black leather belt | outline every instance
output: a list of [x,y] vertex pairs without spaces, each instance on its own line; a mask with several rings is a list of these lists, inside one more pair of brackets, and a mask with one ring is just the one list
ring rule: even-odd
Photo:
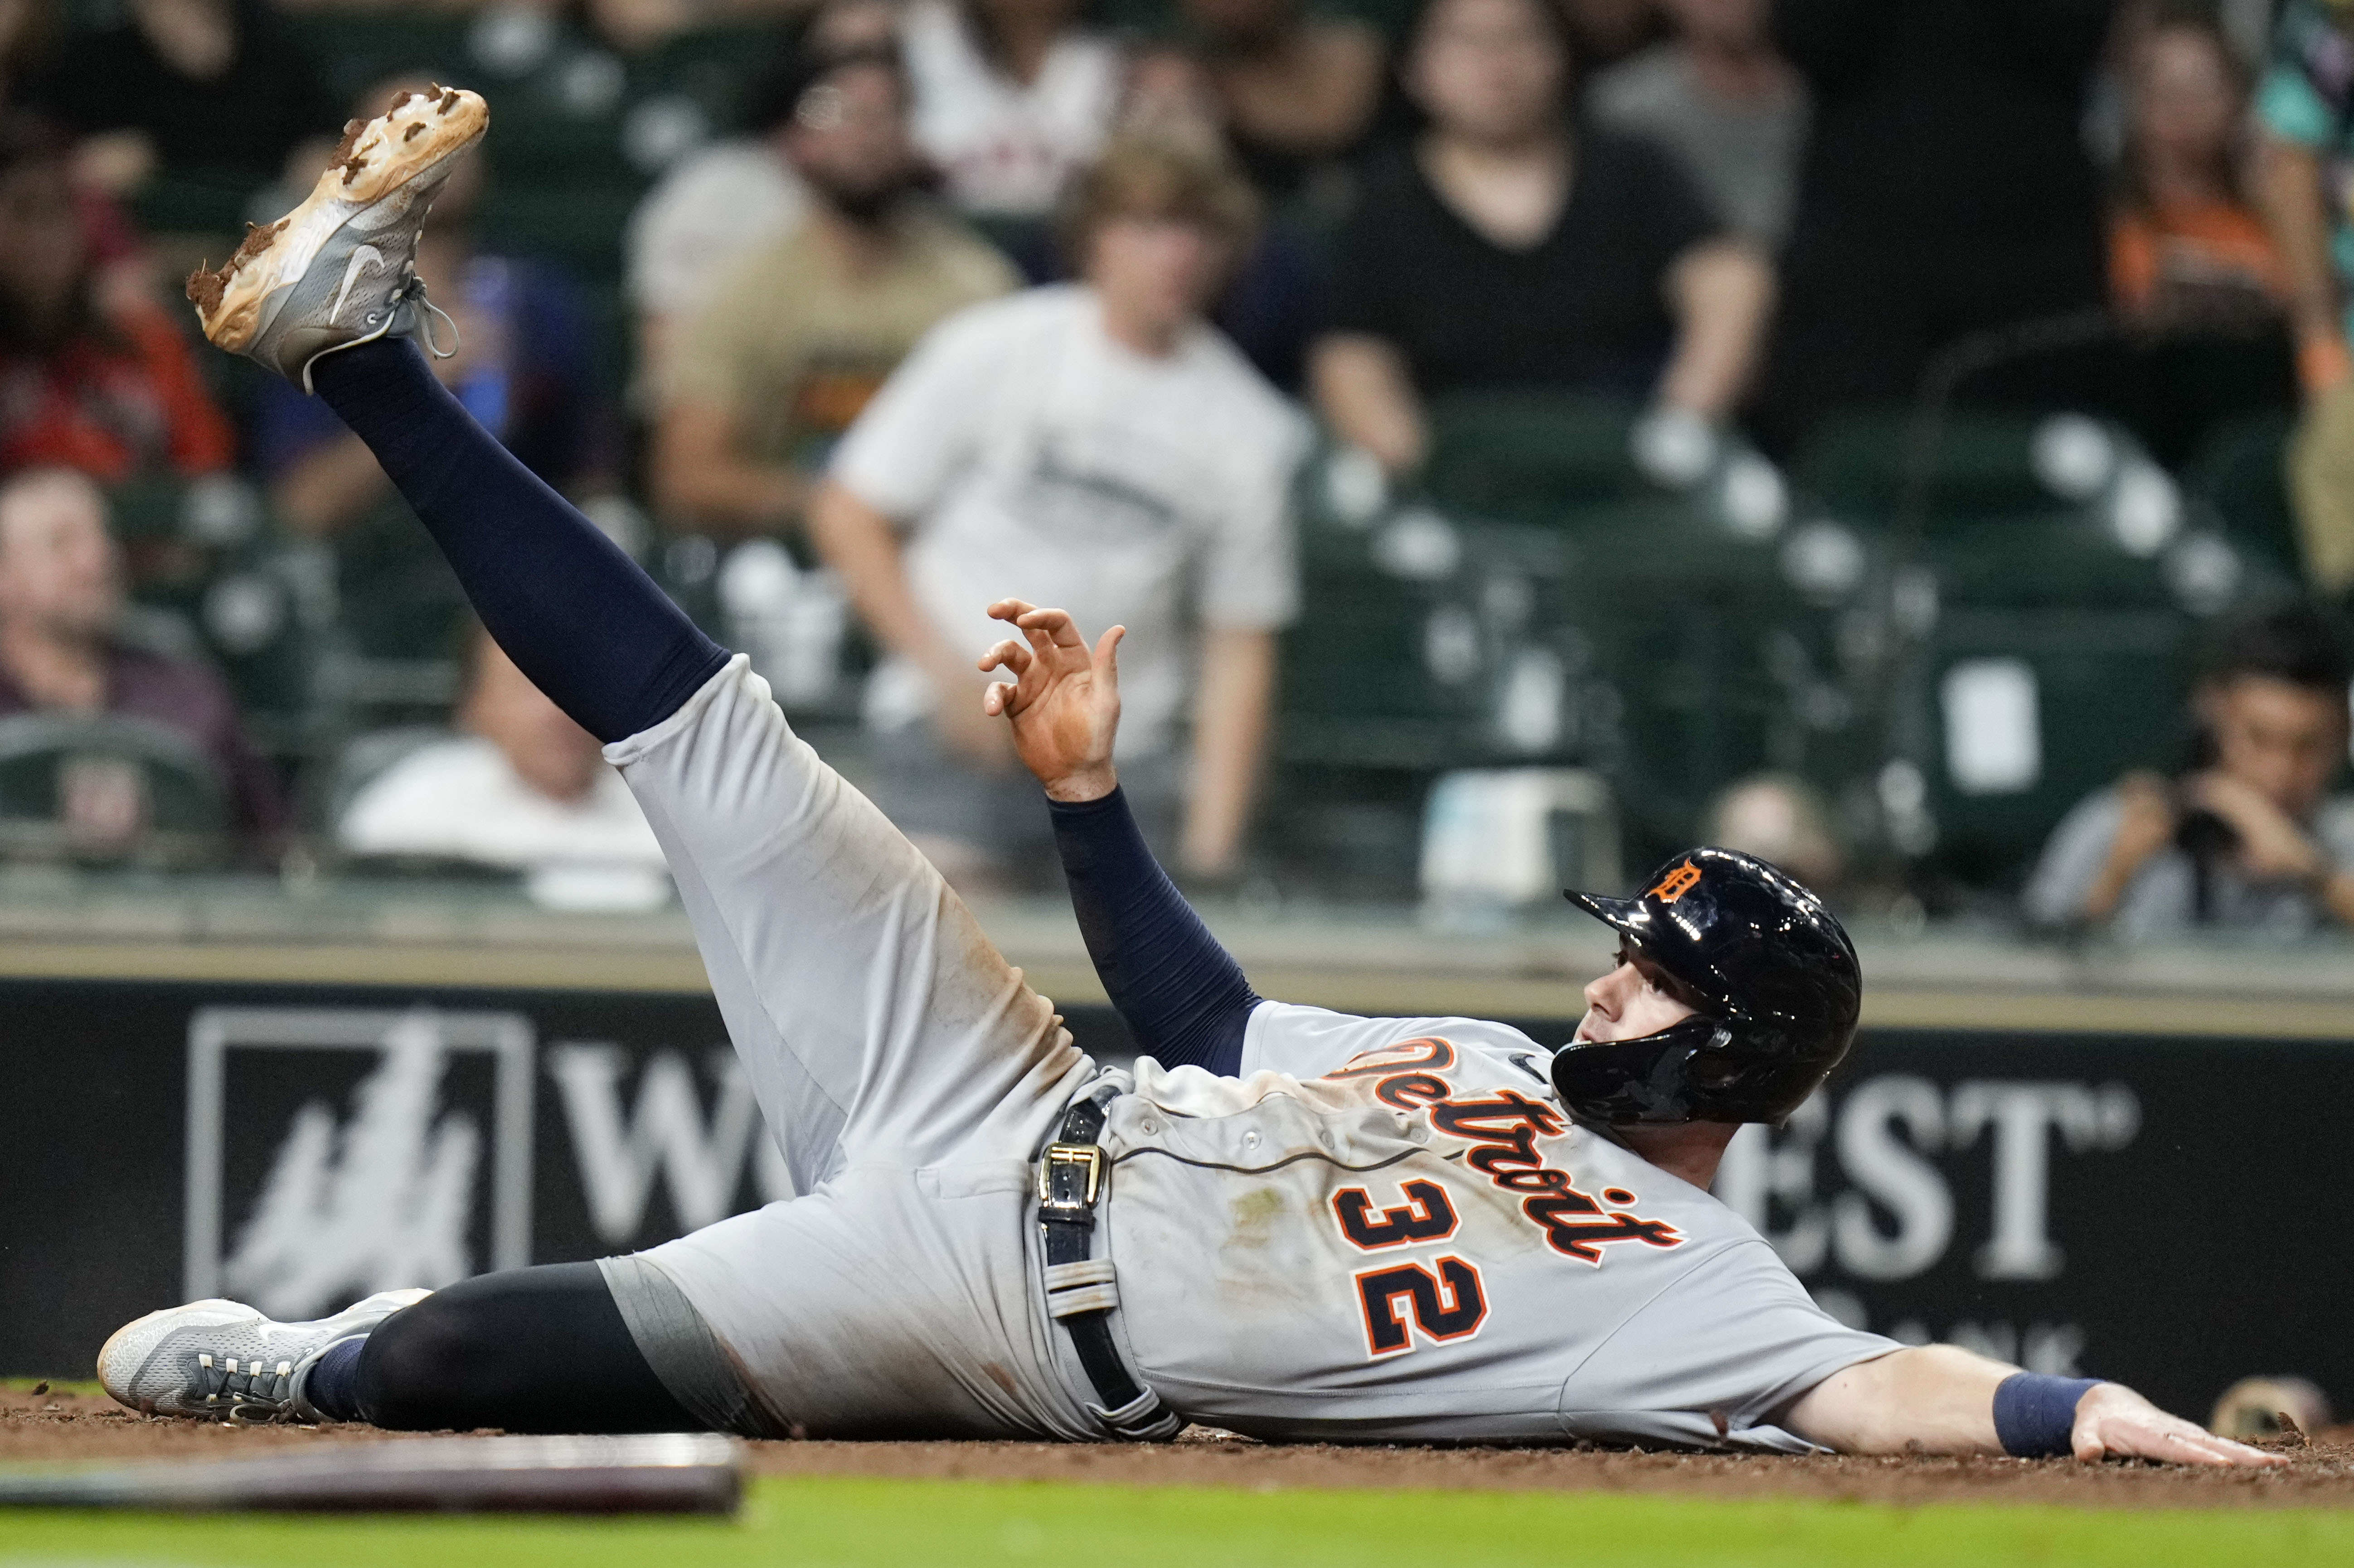
[[1119,1297],[1111,1263],[1089,1259],[1096,1207],[1106,1192],[1111,1162],[1097,1140],[1106,1118],[1107,1089],[1072,1104],[1038,1164],[1036,1192],[1044,1254],[1048,1311],[1060,1322],[1102,1404],[1097,1414],[1115,1433],[1136,1441],[1164,1440],[1175,1435],[1183,1423],[1153,1391],[1141,1387],[1120,1357],[1108,1320]]

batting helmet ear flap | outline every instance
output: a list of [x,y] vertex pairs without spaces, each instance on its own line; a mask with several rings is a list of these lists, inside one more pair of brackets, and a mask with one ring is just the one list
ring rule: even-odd
[[1694,1086],[1704,1089],[1722,1090],[1739,1075],[1740,1066],[1720,1051],[1704,1051],[1695,1054],[1688,1068],[1688,1075]]
[[1649,1035],[1621,1041],[1572,1043],[1555,1054],[1549,1075],[1565,1107],[1583,1117],[1609,1124],[1670,1123],[1692,1120],[1690,1068],[1694,1059],[1729,1039],[1722,1023],[1694,1016]]
[[1649,1035],[1623,1041],[1575,1042],[1554,1054],[1549,1075],[1565,1107],[1585,1120],[1613,1126],[1681,1124],[1697,1120],[1780,1123],[1827,1077],[1831,1063],[1783,1058],[1744,1051],[1733,1028],[1715,1020],[1695,1016]]

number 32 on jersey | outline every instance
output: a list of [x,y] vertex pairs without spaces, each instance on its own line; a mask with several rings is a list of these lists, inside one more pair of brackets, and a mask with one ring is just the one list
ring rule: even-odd
[[[1467,1340],[1477,1333],[1489,1311],[1478,1266],[1450,1254],[1427,1264],[1402,1260],[1354,1275],[1369,1356],[1379,1358],[1409,1351],[1416,1332],[1435,1344]],[[1332,1208],[1345,1239],[1360,1251],[1373,1252],[1451,1237],[1458,1219],[1443,1185],[1426,1180],[1410,1180],[1401,1186],[1402,1203],[1377,1211],[1366,1188],[1344,1188],[1333,1195]]]

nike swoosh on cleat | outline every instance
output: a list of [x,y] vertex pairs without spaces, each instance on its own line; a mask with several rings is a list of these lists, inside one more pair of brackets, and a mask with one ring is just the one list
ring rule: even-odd
[[372,245],[361,245],[353,251],[349,260],[340,290],[327,319],[330,325],[335,323],[362,270],[370,266],[382,266],[386,258]]

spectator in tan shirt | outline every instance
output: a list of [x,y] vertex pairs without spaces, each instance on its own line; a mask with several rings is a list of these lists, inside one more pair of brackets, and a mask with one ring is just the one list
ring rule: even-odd
[[777,530],[795,522],[828,449],[929,326],[963,307],[1008,292],[1019,281],[1010,265],[983,241],[917,196],[921,167],[908,133],[906,76],[887,48],[830,48],[819,43],[803,56],[784,149],[810,196],[803,216],[790,228],[739,253],[717,273],[669,359],[653,456],[655,500],[673,520],[731,536]]

